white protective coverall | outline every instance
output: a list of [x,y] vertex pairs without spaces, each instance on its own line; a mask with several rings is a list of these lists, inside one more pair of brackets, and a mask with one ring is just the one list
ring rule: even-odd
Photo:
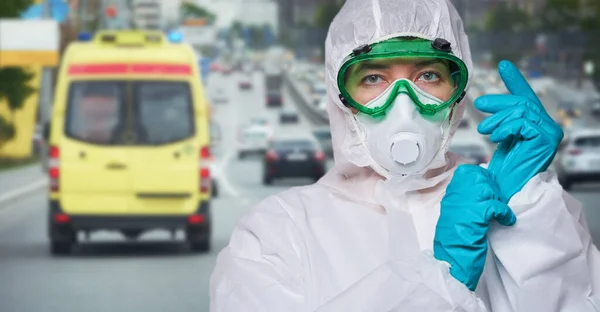
[[[292,189],[265,199],[240,220],[232,235],[230,243],[219,255],[211,280],[211,312],[268,311],[273,312],[318,311],[346,312],[361,311],[504,311],[533,312],[572,311],[585,312],[600,311],[600,256],[592,242],[580,204],[561,188],[553,172],[543,172],[534,177],[508,203],[518,218],[516,225],[509,227],[493,224],[488,235],[490,246],[485,269],[476,292],[471,292],[449,274],[448,264],[435,259],[432,253],[433,239],[442,197],[460,158],[448,152],[445,164],[437,164],[424,176],[384,180],[368,166],[370,157],[359,141],[350,120],[352,114],[339,100],[336,76],[344,58],[356,47],[398,36],[415,36],[429,39],[443,38],[451,42],[454,53],[472,69],[469,47],[462,22],[455,9],[445,0],[347,0],[330,27],[326,43],[326,75],[328,106],[336,165],[316,184]],[[462,116],[463,104],[454,108],[452,120],[454,131]],[[441,149],[447,152],[448,141]]]

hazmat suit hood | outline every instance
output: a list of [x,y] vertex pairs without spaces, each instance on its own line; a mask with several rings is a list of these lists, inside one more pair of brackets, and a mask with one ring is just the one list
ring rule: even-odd
[[[383,179],[369,167],[369,154],[365,147],[361,144],[357,133],[352,126],[352,112],[339,100],[340,91],[336,83],[337,75],[345,58],[356,48],[365,44],[370,44],[401,36],[419,37],[430,40],[441,38],[451,42],[453,53],[465,63],[470,73],[473,68],[468,40],[463,28],[462,20],[453,6],[447,0],[347,0],[331,24],[326,38],[325,55],[327,94],[327,108],[331,129],[335,163],[334,168],[320,181],[337,190],[358,200],[373,198],[374,186]],[[441,182],[450,178],[458,159],[456,155],[448,153],[444,164],[432,164],[424,175],[410,176],[393,181],[387,180],[387,184],[394,183],[396,187],[406,192],[430,188]],[[439,153],[447,153],[449,142],[462,117],[464,109],[463,103],[454,106],[451,119],[451,130],[445,139]]]

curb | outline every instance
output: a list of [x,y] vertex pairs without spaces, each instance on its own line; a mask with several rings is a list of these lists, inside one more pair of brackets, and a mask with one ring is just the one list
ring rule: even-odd
[[29,185],[0,194],[0,210],[3,205],[32,193],[47,186],[48,182],[46,178],[41,179],[34,182]]

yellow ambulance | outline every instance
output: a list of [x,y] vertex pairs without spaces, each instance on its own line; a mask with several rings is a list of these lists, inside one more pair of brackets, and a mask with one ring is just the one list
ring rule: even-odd
[[119,231],[128,239],[134,240],[147,231],[161,229],[171,232],[174,239],[182,229],[192,251],[206,251],[210,250],[211,228],[210,196],[211,192],[209,114],[196,57],[192,47],[157,31],[122,30],[114,31],[106,30],[71,44],[63,56],[56,88],[51,120],[45,132],[49,146],[49,225],[50,248],[52,254],[70,254],[80,236],[89,237],[90,233],[105,230]]

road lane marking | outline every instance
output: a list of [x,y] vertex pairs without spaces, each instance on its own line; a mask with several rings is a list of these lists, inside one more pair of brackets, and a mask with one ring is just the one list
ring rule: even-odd
[[48,185],[48,180],[45,178],[43,178],[29,185],[7,192],[0,194],[0,205],[7,202],[14,200],[22,196],[24,196],[30,193],[40,189]]
[[239,197],[240,195],[238,191],[232,185],[229,180],[226,170],[233,155],[233,150],[229,149],[225,154],[220,162],[215,166],[219,173],[220,173],[219,177],[218,182],[227,193],[233,197]]

